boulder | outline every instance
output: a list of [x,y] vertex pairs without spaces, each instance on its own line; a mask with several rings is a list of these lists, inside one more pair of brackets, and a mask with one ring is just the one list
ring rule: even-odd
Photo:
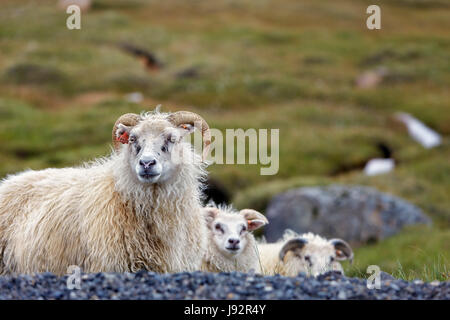
[[271,200],[266,211],[266,215],[270,223],[265,229],[265,236],[268,241],[276,241],[281,237],[285,229],[291,229],[299,233],[313,232],[328,238],[340,238],[349,242],[353,245],[357,245],[375,242],[395,234],[405,226],[415,224],[430,224],[431,220],[419,208],[404,200],[394,196],[380,192],[372,188],[360,186],[349,186],[333,185],[325,187],[308,187],[290,190],[275,196]]

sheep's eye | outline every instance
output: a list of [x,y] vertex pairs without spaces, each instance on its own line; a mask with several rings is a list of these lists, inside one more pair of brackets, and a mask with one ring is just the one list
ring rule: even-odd
[[306,256],[304,257],[305,261],[311,262],[310,256]]
[[166,142],[169,143],[175,143],[176,139],[177,138],[173,135],[171,134],[166,137]]
[[138,155],[141,150],[141,146],[137,145],[136,146],[136,152]]
[[221,225],[220,224],[216,224],[215,226],[215,230],[219,231],[223,233],[223,229]]
[[166,150],[168,150],[166,145],[164,145],[161,147],[161,151],[166,152],[168,151]]
[[134,143],[136,140],[136,136],[133,135],[129,137],[129,141],[130,143]]
[[242,228],[240,234],[242,234],[247,231],[247,227],[246,226],[242,226]]

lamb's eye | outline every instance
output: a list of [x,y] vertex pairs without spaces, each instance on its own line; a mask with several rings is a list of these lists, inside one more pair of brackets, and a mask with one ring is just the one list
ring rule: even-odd
[[166,152],[168,151],[166,150],[168,150],[166,145],[164,145],[161,147],[161,151]]
[[219,223],[215,225],[215,230],[219,231],[223,233],[223,229],[221,225]]
[[306,255],[304,258],[306,262],[307,262],[310,267],[312,267],[312,264],[310,256]]
[[137,145],[136,146],[136,152],[138,155],[141,150],[141,146]]
[[335,258],[334,257],[330,257],[330,263],[334,262],[335,260]]
[[132,135],[131,137],[130,135],[129,141],[130,143],[134,143],[136,140],[136,136]]
[[242,234],[247,231],[247,227],[246,226],[242,226],[242,228],[240,234]]

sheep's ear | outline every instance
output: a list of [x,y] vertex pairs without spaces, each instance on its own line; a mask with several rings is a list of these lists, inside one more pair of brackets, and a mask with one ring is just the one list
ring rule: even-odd
[[336,259],[339,260],[348,260],[352,263],[354,255],[352,249],[349,244],[345,241],[341,239],[332,239],[328,241],[334,246],[336,254]]
[[130,131],[132,127],[128,127],[120,123],[117,125],[117,129],[115,133],[116,139],[118,141],[123,144],[128,144]]
[[286,242],[280,251],[279,255],[279,259],[282,261],[284,261],[285,256],[289,251],[300,250],[306,245],[307,241],[306,239],[302,238],[295,238]]
[[252,209],[244,209],[240,211],[240,215],[241,213],[247,221],[249,231],[253,231],[269,223],[267,219],[264,215],[257,211]]
[[216,218],[219,213],[219,209],[212,207],[206,207],[202,209],[206,222],[208,226],[211,225]]

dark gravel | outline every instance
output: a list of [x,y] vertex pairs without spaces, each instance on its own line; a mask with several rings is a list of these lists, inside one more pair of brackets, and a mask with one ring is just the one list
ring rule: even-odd
[[450,299],[450,282],[439,282],[425,283],[421,281],[385,280],[381,281],[381,289],[367,289],[366,280],[357,278],[348,278],[337,273],[331,272],[316,278],[306,276],[302,274],[294,278],[279,276],[264,276],[234,272],[217,274],[197,272],[190,273],[162,274],[142,271],[137,273],[108,273],[82,274],[81,290],[67,288],[67,276],[58,277],[50,273],[44,273],[33,276],[23,275],[16,277],[0,276],[0,299]]

